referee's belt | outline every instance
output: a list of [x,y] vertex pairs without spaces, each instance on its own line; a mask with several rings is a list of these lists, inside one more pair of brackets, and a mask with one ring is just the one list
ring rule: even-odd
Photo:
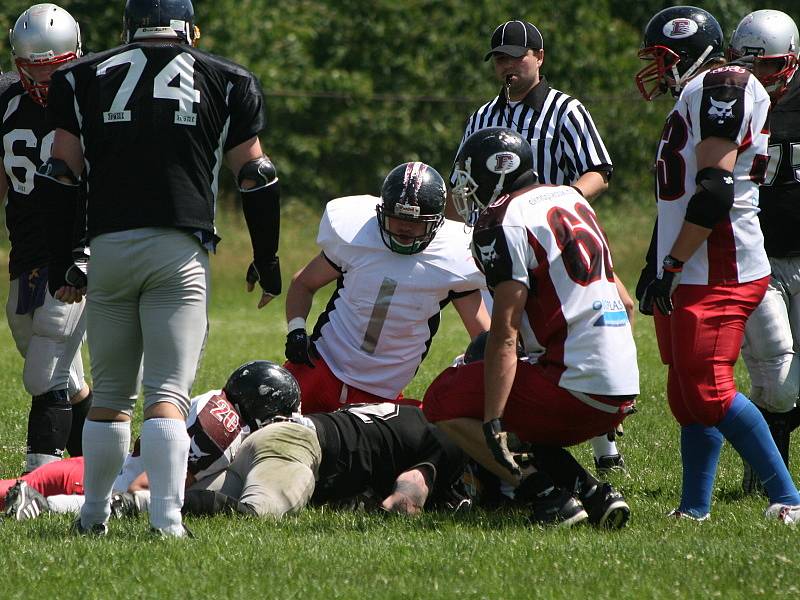
[[571,395],[585,404],[597,410],[611,414],[622,414],[626,415],[635,412],[635,403],[636,395],[609,396],[590,394],[572,390],[567,390]]

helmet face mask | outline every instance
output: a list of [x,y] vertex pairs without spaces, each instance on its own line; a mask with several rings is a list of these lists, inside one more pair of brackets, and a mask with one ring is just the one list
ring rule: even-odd
[[301,397],[299,385],[290,372],[278,365],[269,361],[260,360],[247,363],[236,369],[230,376],[223,389],[226,397],[234,406],[251,431],[255,431],[278,417],[287,417],[299,410]]
[[409,255],[421,252],[429,245],[444,222],[443,214],[446,196],[445,184],[440,174],[433,168],[421,162],[409,162],[395,167],[387,176],[383,184],[381,192],[382,203],[376,206],[377,218],[382,241],[392,252]]
[[745,16],[734,31],[728,50],[728,59],[735,60],[745,57],[753,57],[752,71],[766,89],[773,101],[779,99],[786,91],[798,68],[798,46],[800,42],[797,26],[789,15],[777,10],[759,10]]
[[58,67],[81,56],[81,38],[79,25],[69,13],[54,4],[37,4],[22,13],[9,33],[10,44],[22,85],[33,100],[42,106],[46,106],[50,75]]
[[529,143],[516,131],[500,127],[479,130],[467,139],[456,157],[454,172],[455,183],[452,190],[454,206],[467,226],[474,226],[480,214],[484,210],[503,194],[511,191],[519,178],[526,173],[533,173],[533,154]]
[[714,17],[705,10],[691,6],[678,6],[665,9],[653,16],[645,28],[643,44],[638,58],[652,62],[637,73],[635,79],[641,95],[648,101],[669,90],[675,96],[679,95],[683,87],[709,61],[723,57],[723,36],[721,27]]
[[199,34],[199,29],[194,26],[194,10],[191,0],[127,0],[123,20],[123,42],[127,44],[142,39],[163,39],[167,41],[176,41],[187,44],[193,44]]

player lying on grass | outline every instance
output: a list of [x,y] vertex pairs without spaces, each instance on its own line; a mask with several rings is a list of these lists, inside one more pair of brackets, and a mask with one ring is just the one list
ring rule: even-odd
[[[299,416],[300,391],[294,378],[284,369],[266,361],[254,361],[235,370],[222,390],[211,391],[194,399],[187,426],[191,441],[184,511],[192,515],[231,511],[253,515],[278,517],[299,510],[313,498],[315,502],[344,500],[369,491],[382,500],[381,507],[388,511],[410,514],[418,513],[430,498],[449,498],[451,488],[463,471],[465,456],[445,436],[427,422],[419,409],[391,404],[359,405],[331,414]],[[6,501],[6,514],[21,521],[49,510],[64,512],[78,510],[81,496],[52,502],[40,494],[67,494],[81,491],[82,470],[79,462],[66,461],[63,473],[35,473],[13,486]],[[129,489],[135,493],[115,494],[111,502],[116,515],[136,513],[147,508],[146,479],[141,476],[129,483],[142,469],[126,468],[126,484],[115,483],[115,489]]]

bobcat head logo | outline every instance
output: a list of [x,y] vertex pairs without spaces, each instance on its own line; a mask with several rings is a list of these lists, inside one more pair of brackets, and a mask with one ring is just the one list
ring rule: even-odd
[[734,118],[733,111],[733,107],[738,100],[734,100],[730,102],[718,101],[710,97],[711,106],[708,111],[709,116],[716,120],[717,124],[722,125],[726,120]]
[[495,247],[497,240],[495,239],[490,245],[486,246],[476,245],[480,254],[480,260],[483,265],[491,265],[497,260],[498,256]]

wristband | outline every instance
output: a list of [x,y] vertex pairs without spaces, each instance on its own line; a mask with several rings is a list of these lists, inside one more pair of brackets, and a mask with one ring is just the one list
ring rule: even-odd
[[297,329],[301,329],[306,330],[306,319],[302,317],[295,317],[288,321],[287,328],[288,326],[288,333]]

